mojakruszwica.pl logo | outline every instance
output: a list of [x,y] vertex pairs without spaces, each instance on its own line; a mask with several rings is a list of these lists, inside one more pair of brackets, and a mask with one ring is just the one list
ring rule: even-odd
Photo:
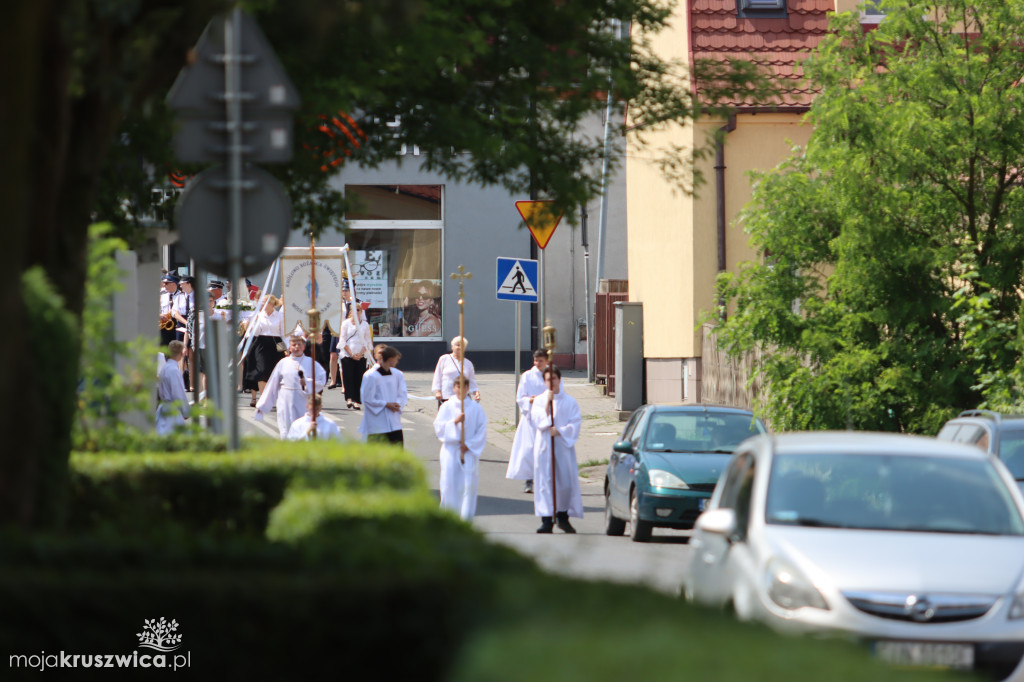
[[[182,635],[176,632],[179,626],[175,619],[168,621],[162,617],[158,619],[145,619],[142,632],[136,634],[139,640],[136,650],[128,654],[71,654],[63,652],[46,654],[45,650],[39,654],[9,656],[9,667],[14,668],[45,670],[63,668],[166,668],[174,670],[190,668],[190,652],[178,651],[182,645]],[[139,652],[138,649],[148,649],[159,653]]]

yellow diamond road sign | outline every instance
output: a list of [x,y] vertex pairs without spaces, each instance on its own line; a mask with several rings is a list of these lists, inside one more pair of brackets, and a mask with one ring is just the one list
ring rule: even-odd
[[552,208],[554,201],[532,201],[524,200],[515,202],[516,207],[522,218],[527,225],[533,237],[539,248],[544,249],[549,241],[562,216],[562,213],[555,214]]

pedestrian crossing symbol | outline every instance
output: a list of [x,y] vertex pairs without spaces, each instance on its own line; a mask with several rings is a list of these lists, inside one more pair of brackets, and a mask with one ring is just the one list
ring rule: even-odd
[[534,303],[538,302],[538,261],[526,259],[506,258],[498,257],[497,262],[497,299]]

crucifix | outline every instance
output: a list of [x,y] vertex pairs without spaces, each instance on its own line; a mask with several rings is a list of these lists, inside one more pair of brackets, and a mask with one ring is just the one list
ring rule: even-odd
[[314,403],[311,411],[312,419],[312,439],[317,440],[317,418],[315,402],[316,390],[316,367],[317,333],[320,327],[320,313],[316,308],[316,266],[315,241],[311,236],[310,245],[311,271],[311,282],[310,286],[311,308],[307,312],[308,317],[311,348],[311,370],[312,390],[311,394],[314,398]]
[[[451,279],[459,281],[459,296],[458,300],[459,310],[459,337],[463,346],[459,365],[460,387],[461,393],[462,384],[465,380],[464,368],[465,350],[464,323],[464,280],[472,278],[472,273],[466,272],[463,266],[459,264],[457,273],[451,273]],[[461,412],[462,418],[460,444],[460,463],[465,464],[465,397],[463,397],[461,403]]]

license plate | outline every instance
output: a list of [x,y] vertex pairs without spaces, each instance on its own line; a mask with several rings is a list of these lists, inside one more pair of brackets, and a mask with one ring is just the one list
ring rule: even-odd
[[698,501],[698,508],[701,512],[705,511],[710,500],[710,498],[700,498]]
[[879,641],[874,644],[874,654],[882,660],[895,665],[904,666],[947,668],[962,670],[972,670],[974,665],[974,646],[969,644],[901,641]]

